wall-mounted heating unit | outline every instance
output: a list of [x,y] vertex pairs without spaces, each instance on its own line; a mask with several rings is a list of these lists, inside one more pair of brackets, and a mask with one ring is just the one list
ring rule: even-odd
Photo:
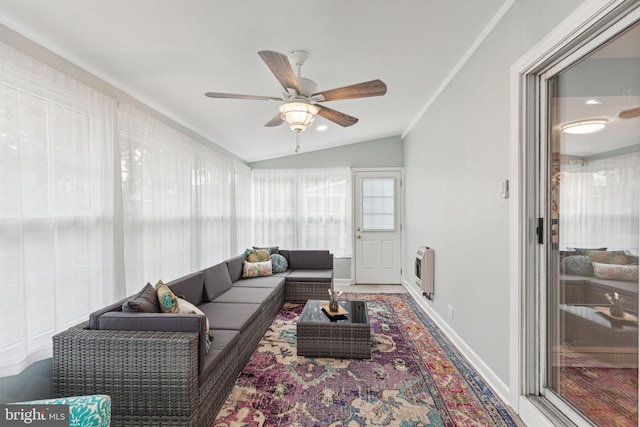
[[431,300],[434,292],[434,250],[427,247],[422,247],[417,250],[415,265],[415,274],[417,278],[416,282],[423,292],[423,295],[427,297],[427,299]]

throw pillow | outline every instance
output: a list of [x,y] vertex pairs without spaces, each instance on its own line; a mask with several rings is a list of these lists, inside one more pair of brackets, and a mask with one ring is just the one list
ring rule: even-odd
[[160,308],[157,294],[155,289],[148,282],[139,293],[125,302],[122,306],[122,312],[135,312],[158,313],[160,312]]
[[561,260],[560,267],[560,272],[571,275],[585,276],[590,277],[594,275],[594,271],[591,259],[587,256],[581,255],[571,255],[573,256],[568,256]]
[[197,307],[183,298],[178,298],[178,311],[175,313],[188,314],[200,314],[205,316],[206,325],[205,336],[205,353],[209,353],[211,343],[212,341],[213,335],[209,333],[210,325],[209,321],[205,314]]
[[252,262],[243,261],[243,272],[242,279],[257,277],[266,276],[270,276],[272,273],[272,266],[271,261],[251,263]]
[[[188,301],[179,297],[177,300],[178,308],[175,313],[190,314],[198,314],[205,315],[200,309]],[[206,328],[207,332],[210,328],[209,321],[205,316],[206,322]]]
[[246,261],[253,263],[264,262],[268,261],[271,254],[271,249],[246,249],[245,253]]
[[166,313],[176,313],[178,309],[178,303],[177,298],[170,288],[160,280],[159,280],[155,288],[157,295],[161,312]]
[[588,251],[583,251],[583,255],[589,256],[593,262],[601,263],[606,264],[612,264],[623,265],[628,264],[627,258],[623,251],[604,251],[590,250]]
[[619,265],[598,263],[594,262],[593,265],[595,277],[602,279],[627,281],[634,282],[638,282],[639,276],[638,265]]
[[288,267],[288,263],[285,257],[279,254],[273,254],[270,256],[270,260],[272,265],[272,273],[276,274],[278,273],[282,273],[286,271]]
[[269,258],[271,261],[272,270],[273,274],[279,273],[283,273],[288,270],[289,264],[286,258],[279,254],[272,254]]
[[253,246],[254,251],[255,250],[264,249],[270,249],[272,255],[273,254],[278,254],[279,250],[279,246],[267,247],[259,247]]

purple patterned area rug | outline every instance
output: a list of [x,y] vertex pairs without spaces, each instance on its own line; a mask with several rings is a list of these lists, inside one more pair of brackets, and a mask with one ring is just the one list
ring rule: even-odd
[[304,304],[285,304],[237,380],[236,384],[212,426],[333,426],[395,426],[402,427],[427,426],[520,426],[508,410],[408,294],[348,294],[345,299],[367,301],[372,329],[372,360],[297,357],[296,351],[296,322]]

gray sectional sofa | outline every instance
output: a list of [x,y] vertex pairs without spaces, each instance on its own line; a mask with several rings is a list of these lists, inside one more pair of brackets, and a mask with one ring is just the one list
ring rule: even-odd
[[[327,299],[327,289],[333,289],[333,255],[327,251],[305,250],[278,250],[289,264],[285,272],[263,277],[242,279],[244,255],[239,255],[209,268],[166,283],[173,292],[199,308],[206,315],[165,313],[156,312],[152,309],[145,312],[125,312],[122,305],[135,306],[145,298],[145,288],[138,294],[108,306],[91,314],[89,320],[55,336],[53,340],[53,380],[55,397],[102,393],[112,397],[112,426],[209,426],[233,387],[237,377],[285,301],[299,303],[311,299]],[[214,341],[207,352],[206,318]]]

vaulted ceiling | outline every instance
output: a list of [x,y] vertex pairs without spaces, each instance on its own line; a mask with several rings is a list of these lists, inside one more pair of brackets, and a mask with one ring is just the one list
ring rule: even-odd
[[[204,96],[206,91],[281,97],[283,89],[256,52],[270,50],[288,54],[295,50],[306,50],[309,56],[300,74],[315,81],[320,91],[376,79],[384,80],[389,90],[383,97],[327,102],[328,107],[358,118],[358,124],[344,128],[320,117],[299,137],[304,152],[402,134],[409,128],[499,11],[505,0],[351,0],[226,0],[1,0],[0,22],[131,95],[248,162],[294,154],[295,134],[285,125],[270,128],[263,125],[277,113],[278,102],[269,101],[225,99],[211,99]],[[316,129],[321,123],[328,126],[323,132]]]

